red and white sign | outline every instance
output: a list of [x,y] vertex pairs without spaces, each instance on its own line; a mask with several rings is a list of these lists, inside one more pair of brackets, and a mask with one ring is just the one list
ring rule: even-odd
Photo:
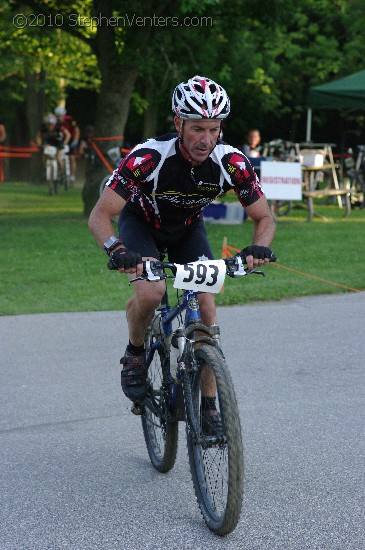
[[261,161],[260,166],[260,182],[267,199],[270,200],[302,200],[302,172],[300,163],[295,162]]

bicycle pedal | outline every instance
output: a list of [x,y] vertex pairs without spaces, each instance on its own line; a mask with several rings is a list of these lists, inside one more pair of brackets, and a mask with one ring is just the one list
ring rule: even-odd
[[143,407],[138,403],[133,403],[131,408],[131,412],[136,415],[139,416],[143,414]]

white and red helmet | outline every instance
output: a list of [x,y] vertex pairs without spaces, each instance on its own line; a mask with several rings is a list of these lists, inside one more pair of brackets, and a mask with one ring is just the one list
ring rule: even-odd
[[179,117],[183,119],[224,119],[229,115],[230,109],[230,101],[225,90],[219,84],[208,78],[199,76],[195,76],[186,82],[180,83],[175,89],[172,98],[172,111]]
[[67,114],[67,110],[63,107],[61,106],[57,106],[54,110],[54,114],[57,116],[65,116]]

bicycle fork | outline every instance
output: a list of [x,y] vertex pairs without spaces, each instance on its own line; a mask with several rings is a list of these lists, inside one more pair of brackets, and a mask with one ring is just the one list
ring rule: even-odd
[[188,426],[192,433],[192,439],[195,444],[206,446],[216,442],[214,441],[207,441],[207,439],[211,440],[211,437],[206,438],[203,434],[198,420],[199,416],[194,408],[191,379],[191,369],[187,370],[187,363],[194,364],[192,343],[186,336],[183,329],[178,329],[175,334],[176,341],[179,351],[178,368],[178,372],[181,378],[183,395],[185,404],[185,419]]

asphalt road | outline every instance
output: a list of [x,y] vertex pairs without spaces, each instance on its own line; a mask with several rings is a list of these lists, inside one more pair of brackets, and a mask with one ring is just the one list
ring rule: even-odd
[[126,345],[126,326],[123,314],[115,312],[27,315],[0,318],[1,352],[0,363],[0,549],[7,550],[211,549],[284,550],[288,549],[365,550],[365,295],[344,294],[242,307],[219,308],[225,353],[234,379],[241,415],[245,448],[245,496],[241,520],[235,532],[223,539],[216,537],[206,528],[198,510],[189,473],[183,425],[180,430],[180,444],[176,466],[168,475],[159,474],[150,466],[138,417],[133,416],[119,386],[119,359]]

